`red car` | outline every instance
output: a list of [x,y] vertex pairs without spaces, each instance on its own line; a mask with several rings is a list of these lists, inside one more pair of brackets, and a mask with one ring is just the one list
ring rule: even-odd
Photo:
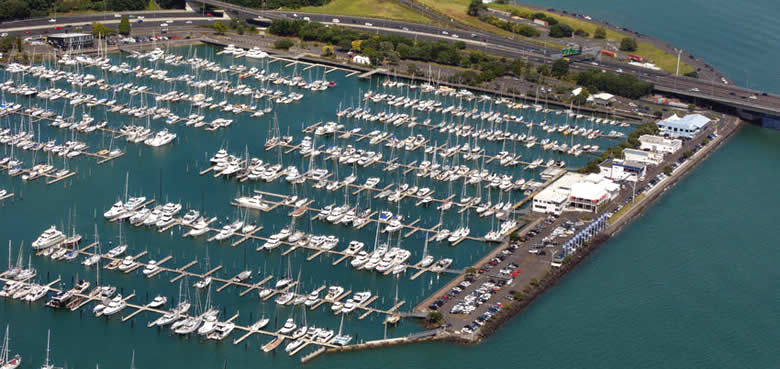
[[515,277],[521,273],[521,269],[517,268],[519,269],[515,269],[512,273],[509,274],[514,277]]
[[53,28],[56,30],[60,30],[64,27],[60,26],[57,26]]

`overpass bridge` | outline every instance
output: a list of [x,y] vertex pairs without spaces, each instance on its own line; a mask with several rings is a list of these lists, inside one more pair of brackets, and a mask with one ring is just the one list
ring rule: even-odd
[[[542,46],[519,39],[508,38],[473,29],[469,30],[383,19],[311,13],[273,11],[249,8],[217,0],[187,0],[188,4],[206,4],[223,10],[234,16],[249,19],[260,18],[264,20],[308,17],[313,21],[381,33],[391,33],[432,40],[464,41],[470,48],[483,50],[511,57],[528,59],[538,62],[553,62],[552,55],[557,54],[557,50],[546,49]],[[743,119],[760,120],[764,118],[780,121],[780,97],[728,84],[672,75],[622,63],[600,61],[597,66],[592,66],[589,62],[573,60],[574,67],[579,70],[595,68],[618,73],[629,72],[641,79],[653,83],[656,91],[699,102],[710,102],[735,109]]]

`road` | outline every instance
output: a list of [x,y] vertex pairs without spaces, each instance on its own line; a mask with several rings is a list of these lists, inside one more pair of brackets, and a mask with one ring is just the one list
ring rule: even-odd
[[[538,63],[551,63],[554,59],[552,54],[558,52],[519,38],[508,38],[476,30],[471,31],[440,26],[371,18],[308,13],[272,11],[248,8],[215,0],[199,1],[222,9],[240,17],[249,18],[261,17],[273,19],[289,18],[300,19],[307,16],[310,20],[332,25],[336,24],[371,32],[398,34],[420,39],[434,40],[463,41],[470,48],[515,58],[521,58]],[[643,80],[654,83],[657,90],[667,93],[673,93],[686,97],[712,101],[754,112],[776,116],[780,116],[780,97],[742,88],[732,84],[716,83],[682,76],[676,77],[667,73],[607,60],[597,61],[579,61],[575,59],[572,64],[572,69],[579,70],[594,68],[617,73],[631,73]],[[158,22],[167,19],[194,17],[192,22],[208,22],[194,13],[182,11],[146,13],[144,23],[133,25],[139,27],[159,26]],[[32,19],[0,24],[0,32],[17,32],[21,29],[43,29],[55,23],[48,23],[48,19]],[[96,21],[104,21],[109,24],[119,19],[114,17],[113,13],[93,15],[76,15],[58,18],[56,25],[65,22],[74,25],[83,25]],[[143,12],[130,12],[129,14],[138,15]]]
[[[0,23],[0,33],[21,34],[31,37],[47,34],[70,31],[76,27],[89,27],[94,21],[116,28],[121,19],[113,14],[133,16],[130,20],[133,28],[141,28],[147,30],[151,28],[159,28],[162,23],[169,22],[171,27],[207,25],[212,23],[216,18],[200,15],[192,12],[175,10],[176,11],[165,11],[145,12],[147,11],[92,14],[82,14],[58,16],[55,22],[51,22],[49,18],[37,18],[25,20]],[[139,16],[144,17],[138,24]]]

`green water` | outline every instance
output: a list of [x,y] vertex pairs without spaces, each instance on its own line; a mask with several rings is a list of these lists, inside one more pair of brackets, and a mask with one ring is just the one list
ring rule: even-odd
[[[352,291],[369,290],[380,298],[372,306],[386,309],[404,300],[406,312],[452,277],[429,273],[411,282],[411,272],[397,277],[355,271],[345,262],[336,267],[330,265],[337,257],[324,255],[308,263],[310,252],[300,250],[283,257],[280,249],[270,252],[255,252],[261,242],[248,241],[235,248],[226,243],[208,243],[204,238],[184,240],[178,227],[162,234],[150,229],[107,223],[101,213],[124,194],[126,173],[129,195],[178,202],[219,218],[220,225],[242,216],[229,200],[256,189],[311,198],[316,208],[344,201],[345,193],[312,189],[311,184],[292,186],[285,181],[245,183],[197,174],[209,165],[207,159],[221,147],[240,156],[245,151],[267,162],[306,168],[326,167],[341,179],[354,169],[280,150],[264,151],[264,145],[272,120],[271,115],[258,119],[205,110],[206,120],[222,117],[234,118],[234,123],[226,129],[212,133],[179,124],[167,128],[179,135],[174,145],[158,149],[125,142],[102,133],[74,135],[90,145],[92,152],[107,146],[123,148],[127,155],[98,167],[93,159],[82,157],[66,162],[79,175],[48,187],[43,181],[29,183],[7,176],[0,177],[0,185],[17,195],[5,203],[0,216],[5,235],[13,244],[14,261],[22,241],[27,255],[31,241],[51,223],[68,230],[74,227],[92,243],[94,226],[106,250],[116,245],[121,231],[131,254],[148,251],[143,261],[173,256],[168,266],[180,266],[196,259],[201,262],[190,270],[202,273],[220,264],[219,277],[228,278],[247,268],[277,278],[300,275],[301,294],[324,285],[339,284]],[[12,347],[31,361],[41,361],[40,338],[51,327],[56,362],[84,368],[98,362],[112,367],[125,360],[124,351],[137,350],[139,367],[162,352],[175,361],[201,353],[216,366],[227,359],[234,365],[257,359],[283,366],[294,362],[284,354],[264,355],[257,349],[269,339],[255,335],[242,345],[198,343],[198,337],[177,338],[167,330],[147,329],[145,323],[156,318],[153,314],[140,314],[129,323],[91,317],[89,306],[78,313],[53,311],[38,304],[27,305],[5,300],[2,309],[15,333],[30,325],[30,331],[12,337]],[[376,89],[400,95],[407,92],[381,88],[379,80],[363,81],[338,70],[327,75],[337,86],[323,93],[306,92],[302,102],[275,106],[281,132],[293,136],[295,144],[302,138],[301,128],[323,120],[335,120],[338,107],[358,104],[361,90]],[[271,328],[275,329],[289,317],[337,330],[341,322],[326,306],[304,316],[300,308],[279,307],[271,300],[260,304],[255,292],[239,298],[239,288],[215,293],[211,304],[221,308],[223,319],[241,312],[236,324],[250,325],[262,314],[272,317]],[[522,199],[521,191],[510,194],[458,182],[444,184],[399,171],[386,172],[377,166],[356,169],[359,184],[372,175],[382,178],[381,188],[390,183],[410,183],[433,188],[436,198],[478,194],[495,202]],[[118,287],[123,295],[137,293],[132,302],[143,304],[159,293],[175,302],[179,286],[168,282],[172,274],[145,280],[139,273],[102,272],[102,281]],[[107,112],[102,106],[74,109],[65,99],[44,103],[41,99],[6,95],[6,101],[47,108],[65,116],[87,113],[117,130],[123,124],[147,125],[147,121]],[[571,119],[562,114],[536,112],[532,109],[512,110],[485,102],[463,101],[451,97],[438,99],[444,104],[524,115],[526,120],[590,127],[627,132],[628,128]],[[360,321],[355,313],[344,322],[344,332],[354,335],[355,341],[402,336],[422,329],[408,320],[384,332],[381,315],[374,314]],[[364,208],[387,209],[405,215],[407,223],[419,218],[419,226],[430,228],[438,223],[440,214],[434,207],[415,207],[415,199],[405,199],[398,205],[364,195],[359,200],[350,194],[349,201]],[[95,281],[96,271],[75,262],[55,262],[43,257],[32,257],[41,282],[63,277],[62,287],[67,288],[77,276]],[[485,254],[491,245],[468,240],[454,248],[442,243],[431,243],[428,252],[437,258],[453,257],[453,268],[463,269]],[[376,229],[373,225],[360,230],[325,224],[303,216],[296,228],[317,234],[334,234],[341,239],[341,249],[352,239],[373,245]],[[432,144],[462,145],[465,140],[440,131],[344,120],[345,128],[384,129],[401,138],[422,132]],[[565,160],[569,166],[578,167],[590,158],[588,154],[577,157],[517,145],[483,141],[479,143],[491,156],[504,149],[522,154],[524,159]],[[140,83],[159,93],[175,90],[197,93],[182,83],[163,83],[126,74],[110,74],[89,66],[85,71],[113,83]],[[479,218],[472,212],[458,214],[455,210],[446,213],[441,220],[450,229],[467,222],[474,236],[482,236],[495,224],[488,218]],[[280,208],[269,213],[248,212],[246,218],[265,227],[258,235],[269,236],[289,224],[288,209]],[[537,181],[541,171],[474,161],[462,164]],[[386,160],[393,157],[405,163],[427,159],[421,152],[398,152],[351,138],[347,143],[369,150],[381,150]],[[155,104],[150,97],[83,87],[83,92],[134,105]],[[412,264],[422,258],[424,233],[400,240],[381,234],[379,238],[412,251]],[[538,131],[535,135],[568,143],[599,144],[602,149],[615,142],[602,137],[595,140]],[[73,132],[35,123],[43,142],[53,138],[60,142],[74,138]],[[235,62],[231,57],[214,55],[214,48],[204,46],[175,50],[183,54],[207,56],[226,66]],[[5,78],[41,87],[75,88],[64,81],[53,83],[43,79],[6,73]],[[16,152],[26,165],[48,161],[59,167],[65,165],[61,157],[47,157],[44,153]],[[299,67],[242,60],[238,62],[289,75]],[[95,346],[106,345],[105,335],[117,340],[114,349],[76,356],[79,345]],[[0,122],[4,128],[18,129],[30,121],[16,116],[5,116]],[[153,66],[149,61],[113,56],[114,64]],[[411,113],[411,109],[370,104],[372,111]],[[193,113],[188,103],[171,104],[170,108],[181,117]],[[170,77],[193,72],[187,67],[164,66]],[[319,78],[326,69],[320,67],[298,72],[309,79]],[[228,78],[238,84],[236,75],[202,72],[200,78]],[[437,125],[444,117],[440,114],[415,113]],[[318,138],[315,145],[346,144],[334,138]],[[532,133],[524,126],[513,123],[508,128],[511,132]],[[231,103],[253,103],[249,98],[229,97]],[[217,101],[226,97],[221,93],[204,90]],[[207,297],[204,293],[192,292],[204,305]],[[149,125],[156,131],[165,125],[158,120]],[[443,164],[454,165],[460,163],[447,158]],[[258,88],[256,80],[241,81]],[[157,350],[161,344],[171,349]]]
[[[774,188],[780,177],[775,169],[780,152],[780,132],[747,126],[639,219],[525,311],[481,345],[470,347],[428,344],[323,356],[307,367],[456,368],[498,366],[521,367],[656,367],[692,368],[774,367],[778,360],[780,301],[780,273],[773,261],[778,260],[775,216],[780,200]],[[129,144],[127,157],[88,172],[93,160],[74,160],[81,174],[64,185],[27,184],[0,175],[0,186],[9,187],[24,198],[0,208],[3,239],[28,244],[49,223],[67,224],[69,208],[79,213],[79,231],[91,238],[93,223],[97,223],[102,238],[116,240],[118,226],[105,224],[99,214],[123,192],[125,172],[130,171],[130,193],[159,197],[160,193],[223,218],[235,215],[226,202],[243,189],[240,185],[195,174],[205,163],[204,153],[228,144],[232,152],[241,153],[245,144],[260,140],[252,154],[258,153],[263,137],[237,137],[240,125],[212,136],[182,128],[175,147],[157,152]],[[49,310],[40,305],[0,302],[0,323],[12,324],[12,350],[25,356],[25,368],[39,367],[45,355],[46,328],[52,328],[52,359],[60,366],[87,368],[99,363],[104,368],[129,367],[131,350],[136,350],[136,367],[210,368],[227,367],[299,367],[298,363],[280,352],[272,356],[256,350],[267,339],[254,337],[244,345],[204,343],[144,327],[151,317],[141,314],[130,323],[94,318],[85,310],[82,314]],[[147,249],[156,257],[174,253],[177,266],[197,257],[202,261],[208,246],[210,258],[225,265],[225,275],[243,269],[243,253],[228,246],[213,247],[203,241],[181,240],[178,235],[124,228],[129,242],[136,251]],[[317,280],[353,280],[354,287],[369,288],[383,296],[378,306],[392,306],[394,279],[362,275],[357,279],[347,267],[333,268],[326,261],[305,263],[305,254],[294,252],[289,259],[295,272],[303,265],[302,279],[307,288],[317,287]],[[138,302],[145,300],[147,292],[175,296],[177,287],[163,278],[153,281],[108,271],[101,276],[113,284],[136,289]],[[238,298],[238,291],[229,289],[215,296],[228,315],[241,310],[240,323],[264,311],[252,297]],[[324,100],[310,100],[308,94],[303,104],[279,108],[280,120],[291,118],[306,123],[317,120],[320,111],[335,112]],[[348,319],[344,330],[359,335],[359,339],[384,336],[378,316],[371,316],[364,322]],[[446,278],[427,277],[414,283],[404,280],[399,295],[410,300],[439,286]],[[275,276],[287,270],[287,259],[248,252],[247,261]],[[33,259],[39,270],[51,270],[69,280],[74,273],[88,273],[82,266]],[[477,243],[463,243],[457,250],[462,267],[483,251]],[[338,321],[328,312],[308,313],[309,320],[337,329]],[[348,101],[357,95],[339,78],[338,99]],[[267,304],[264,313],[285,318],[290,310]],[[419,329],[408,323],[388,332],[391,337]],[[288,184],[262,185],[274,192],[290,192]],[[315,229],[337,233],[341,229],[314,223]],[[353,235],[372,240],[372,230]],[[441,246],[438,252],[450,254],[449,247]],[[109,140],[98,135],[89,140]],[[609,4],[593,4],[610,10]],[[91,221],[96,208],[98,220]]]

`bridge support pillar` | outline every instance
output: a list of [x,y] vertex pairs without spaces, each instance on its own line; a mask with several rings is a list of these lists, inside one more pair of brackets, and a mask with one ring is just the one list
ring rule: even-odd
[[201,12],[203,5],[202,3],[187,1],[185,3],[185,9],[186,11],[198,13]]

